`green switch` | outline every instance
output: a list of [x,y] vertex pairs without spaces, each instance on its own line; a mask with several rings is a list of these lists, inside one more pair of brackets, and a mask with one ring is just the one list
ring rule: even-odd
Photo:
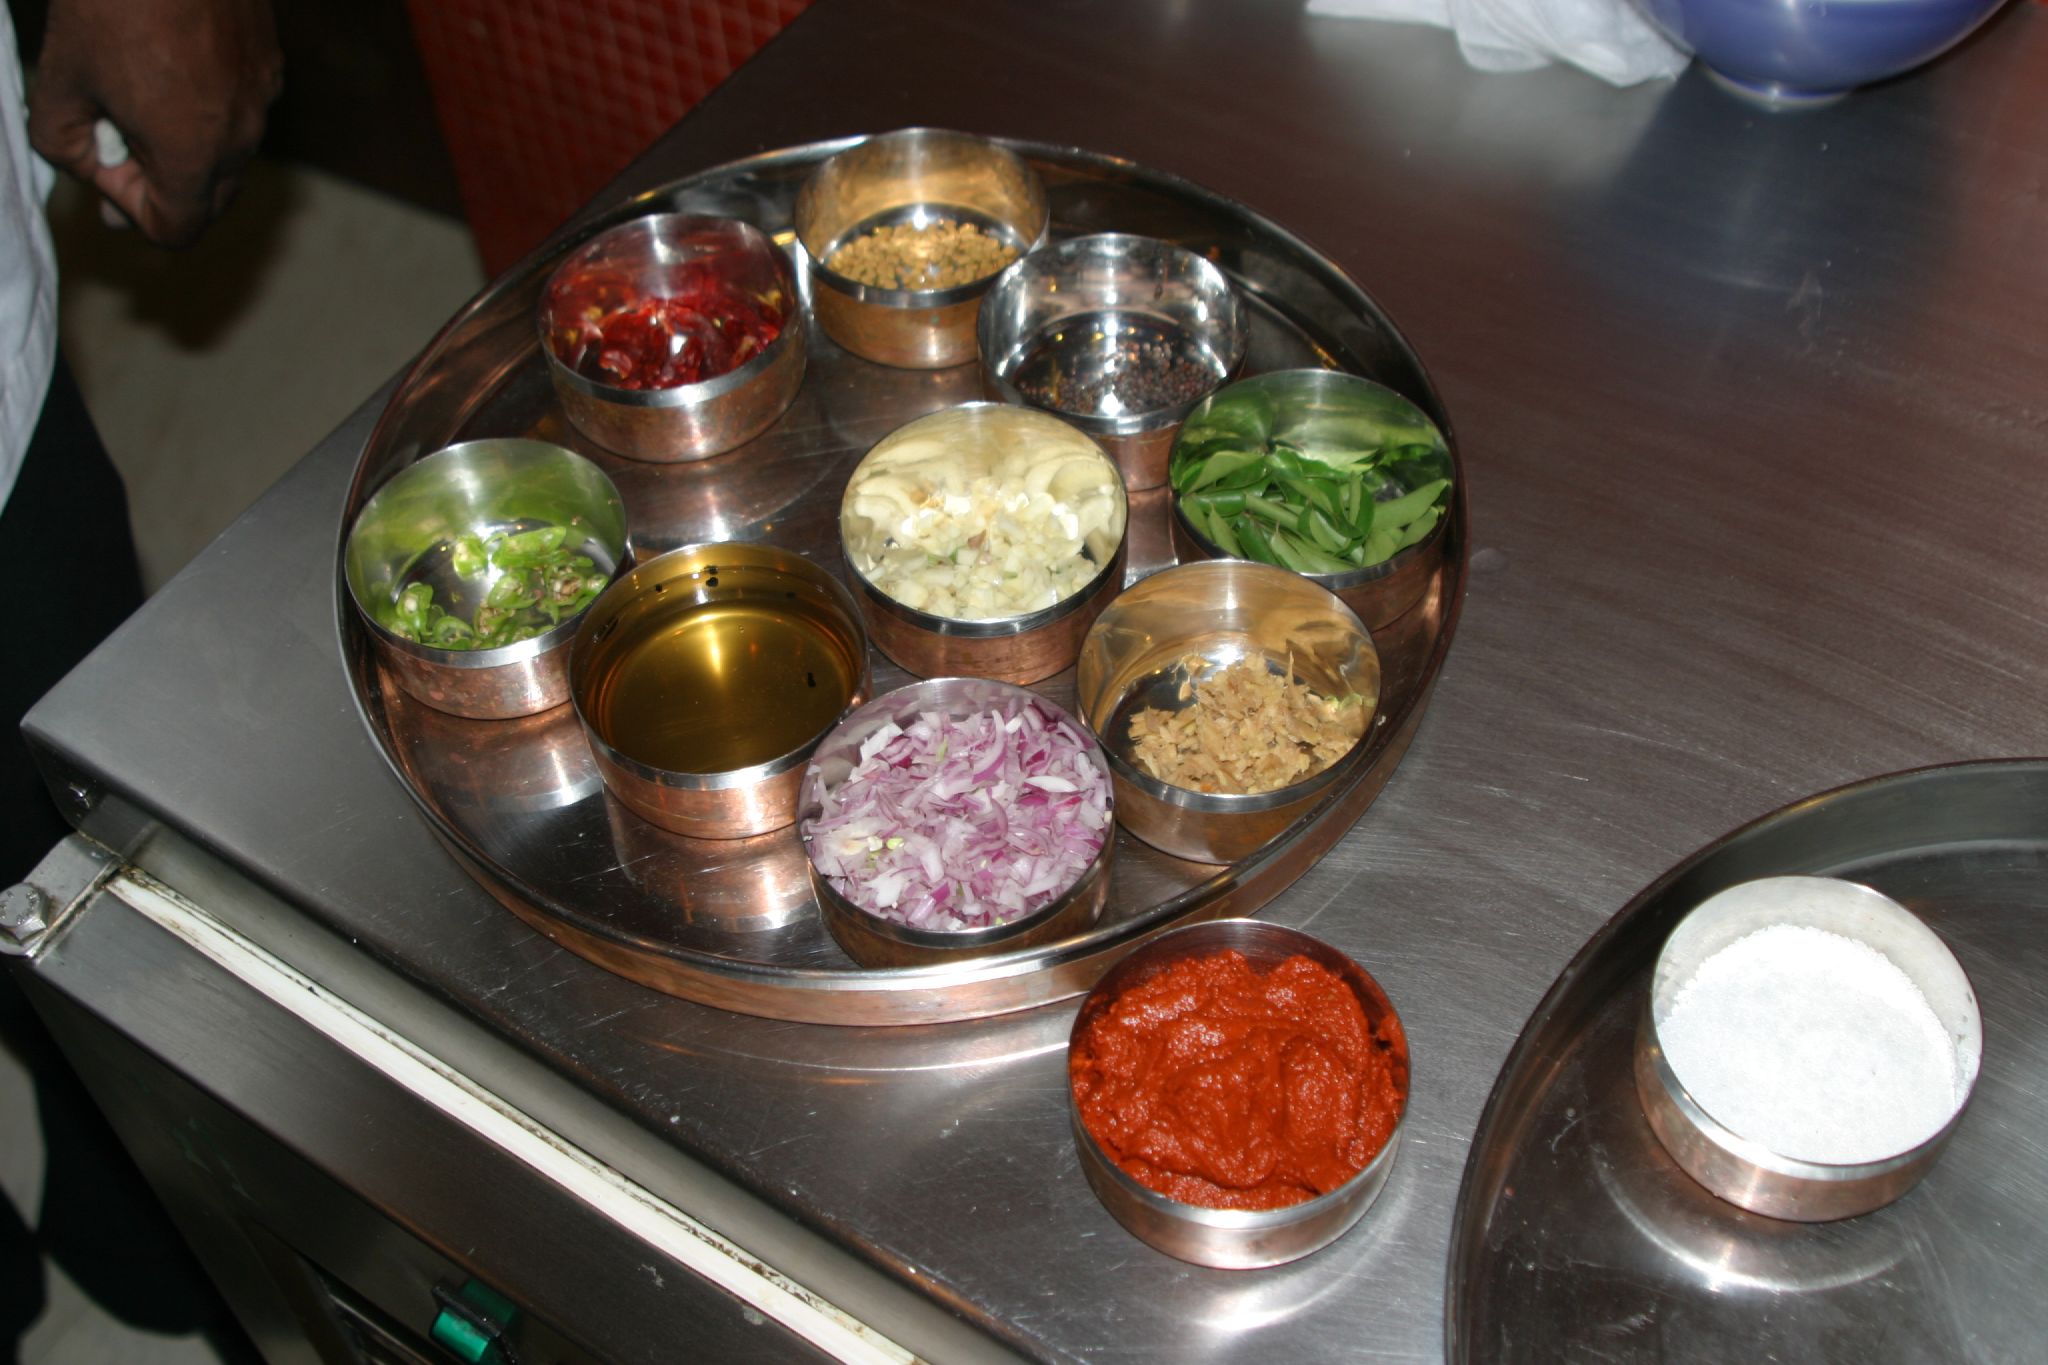
[[430,1329],[431,1339],[467,1365],[513,1365],[511,1354],[503,1339],[516,1321],[517,1305],[478,1280],[470,1280],[458,1291],[452,1293],[443,1286],[434,1286],[434,1295],[441,1308]]

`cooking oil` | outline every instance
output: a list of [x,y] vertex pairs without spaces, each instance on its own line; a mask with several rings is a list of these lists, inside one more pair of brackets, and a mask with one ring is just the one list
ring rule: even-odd
[[777,591],[706,597],[679,583],[673,597],[623,619],[601,644],[585,706],[593,727],[616,751],[643,764],[671,772],[706,774],[739,770],[772,761],[818,739],[835,722],[855,693],[861,670],[850,631],[840,617],[801,593]]

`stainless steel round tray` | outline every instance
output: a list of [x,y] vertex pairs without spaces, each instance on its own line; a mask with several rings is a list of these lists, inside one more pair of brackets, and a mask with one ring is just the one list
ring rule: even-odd
[[[2041,1156],[2048,1100],[2048,761],[2017,760],[1944,766],[1883,777],[1804,800],[1718,841],[1650,887],[1588,943],[1540,1004],[1502,1071],[1474,1139],[1454,1223],[1446,1299],[1447,1357],[1454,1361],[1661,1360],[1997,1361],[2038,1359],[2048,1335],[2048,1301],[2039,1293],[2048,1197]],[[1984,1062],[1969,1109],[1928,1178],[1896,1204],[1843,1222],[1805,1224],[1763,1218],[1716,1199],[1682,1172],[1653,1136],[1635,1095],[1630,1050],[1654,962],[1667,934],[1693,905],[1728,885],[1780,873],[1834,875],[1864,882],[1909,906],[1940,934],[1969,973],[1984,1015]]]
[[[607,969],[677,996],[765,1017],[843,1024],[905,1024],[982,1017],[1078,995],[1141,938],[1175,923],[1255,912],[1329,849],[1380,792],[1412,739],[1453,635],[1466,574],[1465,485],[1456,479],[1443,563],[1417,605],[1375,636],[1384,666],[1382,707],[1374,730],[1327,799],[1256,855],[1226,869],[1176,861],[1122,834],[1108,908],[1094,929],[1054,945],[937,969],[858,969],[821,928],[810,893],[806,858],[792,829],[738,842],[689,841],[639,821],[604,791],[571,707],[515,721],[465,721],[424,708],[382,677],[360,625],[338,597],[345,656],[367,728],[443,839],[481,884],[539,931]],[[885,368],[842,353],[812,326],[809,372],[796,403],[772,429],[739,450],[701,462],[659,465],[620,459],[587,442],[566,423],[541,360],[534,317],[539,290],[555,259],[598,231],[635,215],[664,209],[742,217],[789,244],[795,193],[812,166],[850,140],[782,150],[695,175],[611,208],[492,284],[439,334],[396,389],[359,462],[338,535],[371,493],[396,470],[450,442],[485,436],[539,436],[593,457],[622,489],[636,553],[646,556],[697,540],[766,540],[803,553],[844,576],[835,523],[839,497],[852,464],[881,436],[917,415],[982,396],[977,366],[920,372]],[[1084,151],[1012,142],[1046,181],[1054,238],[1115,229],[1165,238],[1206,254],[1229,273],[1249,302],[1252,321],[1246,372],[1318,364],[1368,375],[1413,399],[1443,427],[1457,460],[1456,436],[1414,352],[1366,294],[1325,257],[1256,213],[1186,182]],[[1174,563],[1165,488],[1133,496],[1127,581]],[[1071,668],[1038,688],[1063,706],[1072,702]],[[876,653],[877,692],[908,679]]]

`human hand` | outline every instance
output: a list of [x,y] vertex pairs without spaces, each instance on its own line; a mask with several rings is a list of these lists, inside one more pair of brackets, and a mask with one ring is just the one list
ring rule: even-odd
[[[269,105],[281,88],[282,66],[270,0],[51,0],[43,46],[29,100],[31,141],[46,160],[92,185],[151,240],[167,246],[187,245],[224,209],[261,137]],[[133,155],[116,165],[101,162],[94,124],[103,118],[119,131]]]

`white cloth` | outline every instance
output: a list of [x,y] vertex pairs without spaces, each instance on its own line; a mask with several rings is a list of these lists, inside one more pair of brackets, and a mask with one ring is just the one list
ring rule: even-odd
[[1678,74],[1690,57],[1668,40],[1627,0],[1307,0],[1310,15],[1420,23],[1451,29],[1468,64],[1481,71],[1520,71],[1564,60],[1618,87]]
[[55,173],[29,146],[22,73],[10,16],[0,9],[0,507],[6,504],[42,408],[55,362],[57,269],[45,208]]

